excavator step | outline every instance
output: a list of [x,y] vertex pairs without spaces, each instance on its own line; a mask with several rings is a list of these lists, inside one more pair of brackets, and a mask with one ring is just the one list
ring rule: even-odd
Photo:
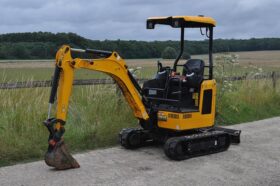
[[229,147],[231,143],[229,134],[222,131],[218,131],[214,130],[216,131],[206,131],[202,133],[195,134],[177,137],[173,137],[168,139],[165,143],[164,147],[164,151],[167,157],[174,160],[183,160],[188,159],[194,157],[210,154],[226,151]]

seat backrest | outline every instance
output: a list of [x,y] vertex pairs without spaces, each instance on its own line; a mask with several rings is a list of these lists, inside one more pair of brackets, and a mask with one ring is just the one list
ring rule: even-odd
[[183,73],[182,73],[183,75],[190,74],[194,72],[196,74],[204,74],[204,61],[200,59],[190,59],[183,65],[184,69],[183,67]]
[[204,61],[200,59],[189,59],[183,66],[183,70],[182,75],[187,76],[193,74],[192,76],[188,77],[187,78],[187,83],[189,86],[199,88],[204,76]]

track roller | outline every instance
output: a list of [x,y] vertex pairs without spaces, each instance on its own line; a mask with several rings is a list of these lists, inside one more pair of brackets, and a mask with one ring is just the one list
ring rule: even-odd
[[226,133],[221,131],[213,131],[211,132],[207,132],[189,135],[169,138],[165,143],[164,147],[164,151],[167,157],[174,160],[182,160],[194,157],[199,156],[215,153],[227,150],[230,145],[230,138],[229,134]]

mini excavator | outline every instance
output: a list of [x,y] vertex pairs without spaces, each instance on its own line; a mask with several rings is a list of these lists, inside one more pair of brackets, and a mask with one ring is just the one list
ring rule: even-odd
[[[170,17],[152,17],[147,19],[147,29],[154,29],[156,25],[168,25],[174,28],[179,28],[181,32],[180,45],[180,51],[172,66],[164,66],[158,61],[158,70],[154,78],[145,82],[142,87],[138,83],[129,70],[125,62],[117,52],[89,49],[76,49],[66,45],[62,46],[58,51],[56,55],[56,61],[51,92],[49,102],[48,119],[43,122],[50,133],[48,140],[49,147],[45,157],[46,164],[60,170],[79,167],[78,163],[71,155],[66,148],[63,140],[64,128],[74,76],[74,70],[82,68],[102,72],[112,77],[121,90],[126,100],[133,111],[134,115],[138,120],[141,127],[137,128],[126,128],[120,131],[119,136],[120,143],[124,148],[133,149],[155,142],[159,142],[163,144],[166,156],[174,160],[183,160],[194,157],[204,155],[220,152],[227,150],[232,143],[236,144],[240,143],[240,130],[230,129],[214,126],[216,98],[216,82],[213,78],[213,61],[212,57],[213,37],[213,29],[216,24],[215,20],[209,17],[199,16],[172,16]],[[184,49],[184,32],[185,28],[198,28],[201,32],[205,29],[209,47],[209,61],[207,65],[202,59],[190,59],[181,64],[179,62],[182,56]],[[55,101],[57,96],[56,115],[55,119],[51,117],[51,108]],[[90,56],[85,59],[81,57],[72,57],[82,55]],[[181,73],[178,69],[182,69]]]

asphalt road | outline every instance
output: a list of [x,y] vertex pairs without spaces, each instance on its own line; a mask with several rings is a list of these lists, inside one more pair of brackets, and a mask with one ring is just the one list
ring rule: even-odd
[[167,159],[160,147],[147,147],[136,150],[126,150],[120,147],[92,151],[74,156],[80,162],[81,168],[64,171],[57,171],[45,165],[43,161],[36,162],[0,168],[0,186],[10,185],[14,186],[45,185],[65,185],[69,186],[74,185],[127,185],[131,186],[158,185],[241,185],[247,186],[266,185],[280,185],[280,117],[270,119],[232,126],[234,128],[242,130],[241,144],[236,146],[232,145],[228,151],[178,162]]

